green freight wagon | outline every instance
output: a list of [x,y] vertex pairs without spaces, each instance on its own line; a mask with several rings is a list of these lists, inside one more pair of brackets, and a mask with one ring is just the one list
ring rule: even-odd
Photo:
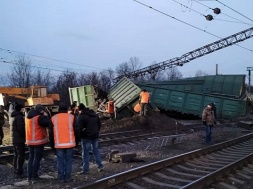
[[69,88],[69,93],[71,105],[74,101],[76,101],[78,106],[81,102],[82,103],[87,107],[94,110],[97,110],[97,104],[96,100],[97,96],[97,92],[95,90],[94,86],[90,85],[86,85],[86,86],[75,87],[73,88]]
[[201,117],[204,107],[211,102],[215,102],[217,110],[217,114],[218,118],[231,119],[237,117],[243,117],[246,113],[246,101],[240,99],[230,98],[226,96],[218,95],[188,92],[176,90],[165,88],[159,86],[153,85],[138,84],[139,88],[144,88],[150,92],[151,96],[151,101],[153,105],[162,110],[178,112],[178,113],[195,115]]
[[186,78],[181,79],[173,81],[157,81],[150,83],[136,83],[138,86],[138,84],[142,85],[142,84],[159,87],[166,88],[172,90],[188,92],[193,92],[202,94],[209,94],[226,96],[231,98],[235,98],[239,99],[244,97],[245,95],[245,75],[208,75],[210,76],[205,76]]
[[132,81],[125,77],[124,77],[114,85],[112,87],[110,90],[109,94],[109,98],[113,98],[115,102],[115,105],[117,114],[120,114],[120,117],[122,117],[130,115],[134,113],[134,111],[133,109],[136,103],[138,103],[139,95],[141,91],[141,88],[140,88],[132,82]]

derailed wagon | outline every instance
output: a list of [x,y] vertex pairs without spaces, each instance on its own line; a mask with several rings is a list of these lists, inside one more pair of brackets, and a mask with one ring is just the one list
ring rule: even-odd
[[[213,102],[216,104],[218,118],[229,119],[245,116],[247,109],[245,82],[245,75],[223,75],[219,76],[209,76],[181,79],[183,80],[149,83],[145,83],[135,82],[125,77],[118,81],[109,91],[108,98],[113,98],[115,102],[116,112],[118,118],[135,114],[134,108],[138,101],[141,90],[145,88],[146,90],[150,92],[151,97],[150,102],[151,108],[157,108],[161,110],[176,112],[182,114],[187,114],[201,117],[202,112],[204,108],[208,103]],[[88,107],[98,110],[98,102],[97,93],[91,85],[72,88],[70,88],[70,94],[71,102],[76,101],[84,103]]]
[[244,100],[231,98],[224,96],[215,95],[207,94],[202,94],[191,92],[187,92],[169,89],[152,85],[153,86],[143,84],[138,87],[144,88],[150,92],[151,96],[151,102],[159,109],[167,111],[173,111],[184,114],[188,114],[195,115],[200,117],[205,106],[211,102],[215,102],[217,110],[217,117],[220,118],[228,119],[245,116],[246,112],[246,101]]
[[221,76],[205,76],[203,81],[199,78],[191,79],[191,83],[195,85],[195,90],[190,91],[188,87],[192,88],[189,84],[189,79],[175,81],[175,83],[181,83],[181,89],[176,89],[170,86],[175,85],[172,80],[166,84],[165,82],[147,83],[134,82],[124,77],[112,88],[109,95],[115,99],[119,107],[118,111],[123,115],[130,112],[134,112],[133,107],[138,103],[138,99],[141,89],[145,89],[150,92],[151,97],[150,101],[152,106],[161,110],[179,112],[177,113],[195,115],[201,117],[202,111],[207,104],[211,102],[215,102],[217,110],[217,114],[218,118],[229,119],[245,116],[247,108],[245,89],[245,75],[223,75]]

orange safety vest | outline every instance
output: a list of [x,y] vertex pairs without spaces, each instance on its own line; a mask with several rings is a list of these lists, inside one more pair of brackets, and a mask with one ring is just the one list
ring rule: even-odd
[[47,132],[46,128],[42,127],[38,124],[38,121],[39,115],[36,116],[30,119],[26,118],[25,120],[26,124],[26,144],[29,145],[40,145],[48,143]]
[[108,113],[114,113],[114,102],[110,100],[108,103],[108,107],[107,110],[108,108]]
[[149,101],[150,96],[148,92],[141,92],[140,94],[140,98],[141,102],[139,103],[148,103]]
[[54,126],[53,128],[54,132],[54,138],[55,148],[71,148],[75,146],[76,146],[75,139],[73,124],[74,122],[74,117],[72,114],[64,113],[60,113],[55,115],[54,115],[51,119]]
[[138,111],[139,113],[141,108],[139,103],[137,103],[134,107],[134,111],[138,113]]

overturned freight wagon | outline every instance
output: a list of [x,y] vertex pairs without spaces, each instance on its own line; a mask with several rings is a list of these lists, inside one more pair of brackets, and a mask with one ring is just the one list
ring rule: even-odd
[[[158,82],[157,84],[149,84],[137,82],[134,82],[125,77],[116,83],[111,89],[109,95],[111,97],[115,100],[117,111],[121,116],[129,115],[130,112],[134,113],[134,106],[138,103],[138,99],[141,89],[145,89],[150,92],[151,97],[150,101],[151,107],[155,107],[161,110],[171,111],[176,112],[183,114],[195,115],[201,117],[203,109],[207,104],[211,102],[215,102],[217,110],[217,114],[218,118],[229,119],[246,115],[246,101],[242,98],[246,97],[244,96],[245,90],[243,89],[244,85],[244,81],[245,77],[241,76],[235,76],[231,75],[227,77],[205,77],[205,82],[201,81],[202,85],[205,83],[204,87],[199,85],[194,89],[198,92],[187,91],[189,90],[183,90],[183,88],[177,90],[165,86],[167,85],[162,85]],[[186,79],[181,83],[184,83],[184,88],[188,88],[186,83],[190,84]],[[201,92],[199,91],[205,89],[206,93]],[[170,80],[170,84],[174,85]],[[207,89],[211,87],[211,85],[213,89]]]
[[139,95],[141,91],[141,88],[139,87],[126,77],[123,77],[123,78],[111,87],[109,94],[109,98],[113,98],[115,102],[116,112],[118,115],[118,117],[121,117],[128,116],[134,113],[134,106],[138,103]]
[[[215,102],[217,110],[217,114],[218,118],[230,119],[243,116],[246,114],[246,102],[244,99],[232,98],[231,95],[225,94],[226,95],[217,94],[201,93],[185,91],[172,89],[164,87],[160,85],[153,85],[141,83],[136,84],[141,88],[144,88],[150,92],[151,96],[151,101],[157,108],[162,110],[178,112],[178,113],[194,115],[201,117],[202,112],[204,108],[207,104],[211,102]],[[245,95],[240,95],[243,96]]]
[[[126,116],[131,115],[134,113],[134,107],[138,102],[139,95],[141,91],[141,89],[131,81],[127,78],[123,78],[118,82],[110,89],[110,93],[108,95],[107,99],[112,98],[114,99],[115,103],[117,117],[122,117]],[[71,104],[76,101],[78,106],[81,102],[82,103],[87,107],[92,109],[98,112],[106,113],[106,109],[105,107],[102,111],[100,108],[101,103],[103,103],[106,108],[106,103],[105,99],[98,98],[98,92],[94,86],[92,85],[88,85],[84,86],[77,87],[71,88],[69,88],[69,92],[70,100]],[[103,115],[106,116],[106,114]]]
[[95,86],[90,85],[87,85],[78,87],[70,88],[69,89],[70,103],[76,102],[78,106],[81,102],[82,103],[87,107],[91,109],[96,110],[97,108],[97,100],[96,102],[97,96],[97,92],[94,87]]

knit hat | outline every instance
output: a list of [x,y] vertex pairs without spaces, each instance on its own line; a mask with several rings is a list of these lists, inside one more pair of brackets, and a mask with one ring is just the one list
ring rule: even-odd
[[37,104],[35,107],[35,111],[36,110],[40,112],[43,110],[44,110],[44,108],[41,104]]
[[18,103],[15,107],[15,110],[19,112],[20,112],[23,107],[23,105],[19,104]]
[[74,103],[69,107],[72,109],[73,109],[77,106],[76,103]]
[[78,108],[80,110],[84,110],[86,108],[84,104],[82,103],[81,102]]
[[68,110],[68,106],[64,103],[60,103],[59,106],[59,111],[67,111]]

